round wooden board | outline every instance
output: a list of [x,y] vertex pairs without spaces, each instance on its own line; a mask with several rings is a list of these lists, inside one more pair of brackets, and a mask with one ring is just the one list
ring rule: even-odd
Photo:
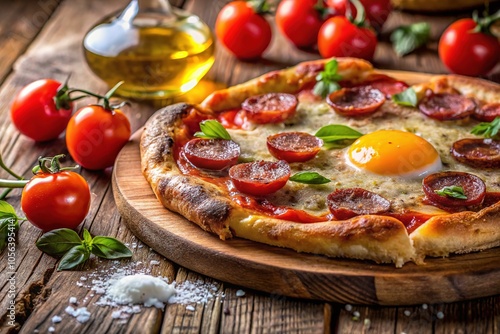
[[425,265],[418,266],[412,263],[405,264],[403,268],[396,268],[392,265],[379,265],[372,262],[329,258],[266,245],[236,238],[224,241],[204,231],[183,217],[164,208],[158,201],[141,172],[139,146],[140,132],[137,132],[119,154],[113,171],[113,188],[115,200],[125,223],[136,236],[159,253],[182,266],[213,278],[245,287],[267,292],[271,294],[353,304],[408,305],[458,301],[500,294],[500,248],[469,254],[452,256],[448,258],[428,258]]

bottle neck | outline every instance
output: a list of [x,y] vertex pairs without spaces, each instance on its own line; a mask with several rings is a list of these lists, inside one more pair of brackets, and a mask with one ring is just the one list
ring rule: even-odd
[[137,2],[138,6],[140,12],[161,12],[167,14],[168,14],[172,13],[172,9],[170,4],[168,0],[132,0],[132,2]]

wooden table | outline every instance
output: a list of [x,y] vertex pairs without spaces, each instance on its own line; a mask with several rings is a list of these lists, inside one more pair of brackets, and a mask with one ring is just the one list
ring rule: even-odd
[[[240,287],[218,282],[176,265],[144,245],[124,226],[114,201],[111,186],[111,170],[92,172],[82,169],[81,173],[90,183],[93,195],[90,213],[80,228],[86,227],[94,235],[114,236],[133,247],[133,259],[119,262],[124,266],[140,262],[151,269],[151,274],[164,276],[177,282],[200,280],[217,284],[220,296],[206,303],[195,304],[193,311],[180,304],[170,304],[163,310],[147,308],[125,320],[113,320],[111,316],[113,308],[94,305],[99,296],[76,285],[81,276],[111,267],[113,262],[92,259],[75,270],[59,272],[55,270],[57,260],[39,251],[34,244],[41,234],[39,230],[27,223],[21,226],[16,249],[15,301],[16,327],[9,326],[6,317],[9,303],[8,262],[6,250],[0,256],[0,307],[2,318],[1,333],[46,333],[52,325],[58,333],[198,333],[327,332],[350,333],[370,332],[379,333],[500,333],[500,296],[458,303],[398,307],[354,306],[297,299],[245,289],[245,297],[236,296]],[[36,79],[51,77],[62,81],[72,72],[71,85],[103,93],[107,87],[90,72],[83,59],[81,42],[85,33],[100,17],[123,7],[128,0],[103,1],[95,0],[20,0],[0,2],[0,150],[6,163],[19,173],[28,178],[38,156],[49,156],[67,152],[62,138],[48,143],[36,143],[18,133],[9,120],[9,107],[15,93],[24,85]],[[438,37],[447,25],[459,16],[467,16],[471,13],[450,13],[447,17],[428,16],[394,12],[387,23],[375,56],[374,64],[381,68],[446,73],[445,69],[438,59],[436,51]],[[276,33],[272,45],[260,62],[239,62],[220,47],[217,51],[215,64],[206,79],[227,85],[231,85],[245,81],[267,71],[292,65],[304,60],[318,58],[317,54],[300,51],[293,48]],[[404,58],[396,58],[388,43],[388,33],[399,24],[427,20],[432,23],[432,40],[427,47]],[[213,28],[216,16],[225,1],[196,0],[172,1],[176,5],[181,6],[200,16]],[[157,108],[172,101],[150,103],[133,102],[126,112],[131,121],[133,130],[137,130]],[[81,324],[64,312],[70,296],[76,297],[82,306],[87,306],[92,315],[88,322]],[[20,213],[20,191],[16,190],[9,195],[8,200]],[[207,93],[203,88],[187,97],[194,101]],[[53,324],[51,318],[56,315],[64,317],[61,323]],[[498,82],[500,71],[496,70],[489,78]],[[0,171],[0,178],[8,178],[7,172]],[[203,87],[221,86],[208,83]]]

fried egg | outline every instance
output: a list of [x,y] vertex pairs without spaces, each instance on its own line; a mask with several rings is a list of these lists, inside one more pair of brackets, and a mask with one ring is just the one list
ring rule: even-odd
[[346,159],[348,164],[356,169],[365,171],[384,176],[401,177],[407,179],[418,179],[440,170],[442,166],[441,160],[437,151],[428,141],[419,136],[409,132],[394,130],[380,130],[365,135],[357,139],[348,149]]

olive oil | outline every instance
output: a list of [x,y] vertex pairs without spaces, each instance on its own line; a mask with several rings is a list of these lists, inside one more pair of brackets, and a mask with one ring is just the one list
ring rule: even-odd
[[122,96],[143,99],[168,98],[182,94],[193,88],[210,69],[214,61],[214,40],[209,28],[196,16],[169,8],[167,15],[160,15],[149,12],[141,13],[139,6],[140,2],[133,0],[121,15],[96,26],[86,35],[83,43],[86,60],[91,70],[111,87],[120,81],[125,81],[116,93]]

